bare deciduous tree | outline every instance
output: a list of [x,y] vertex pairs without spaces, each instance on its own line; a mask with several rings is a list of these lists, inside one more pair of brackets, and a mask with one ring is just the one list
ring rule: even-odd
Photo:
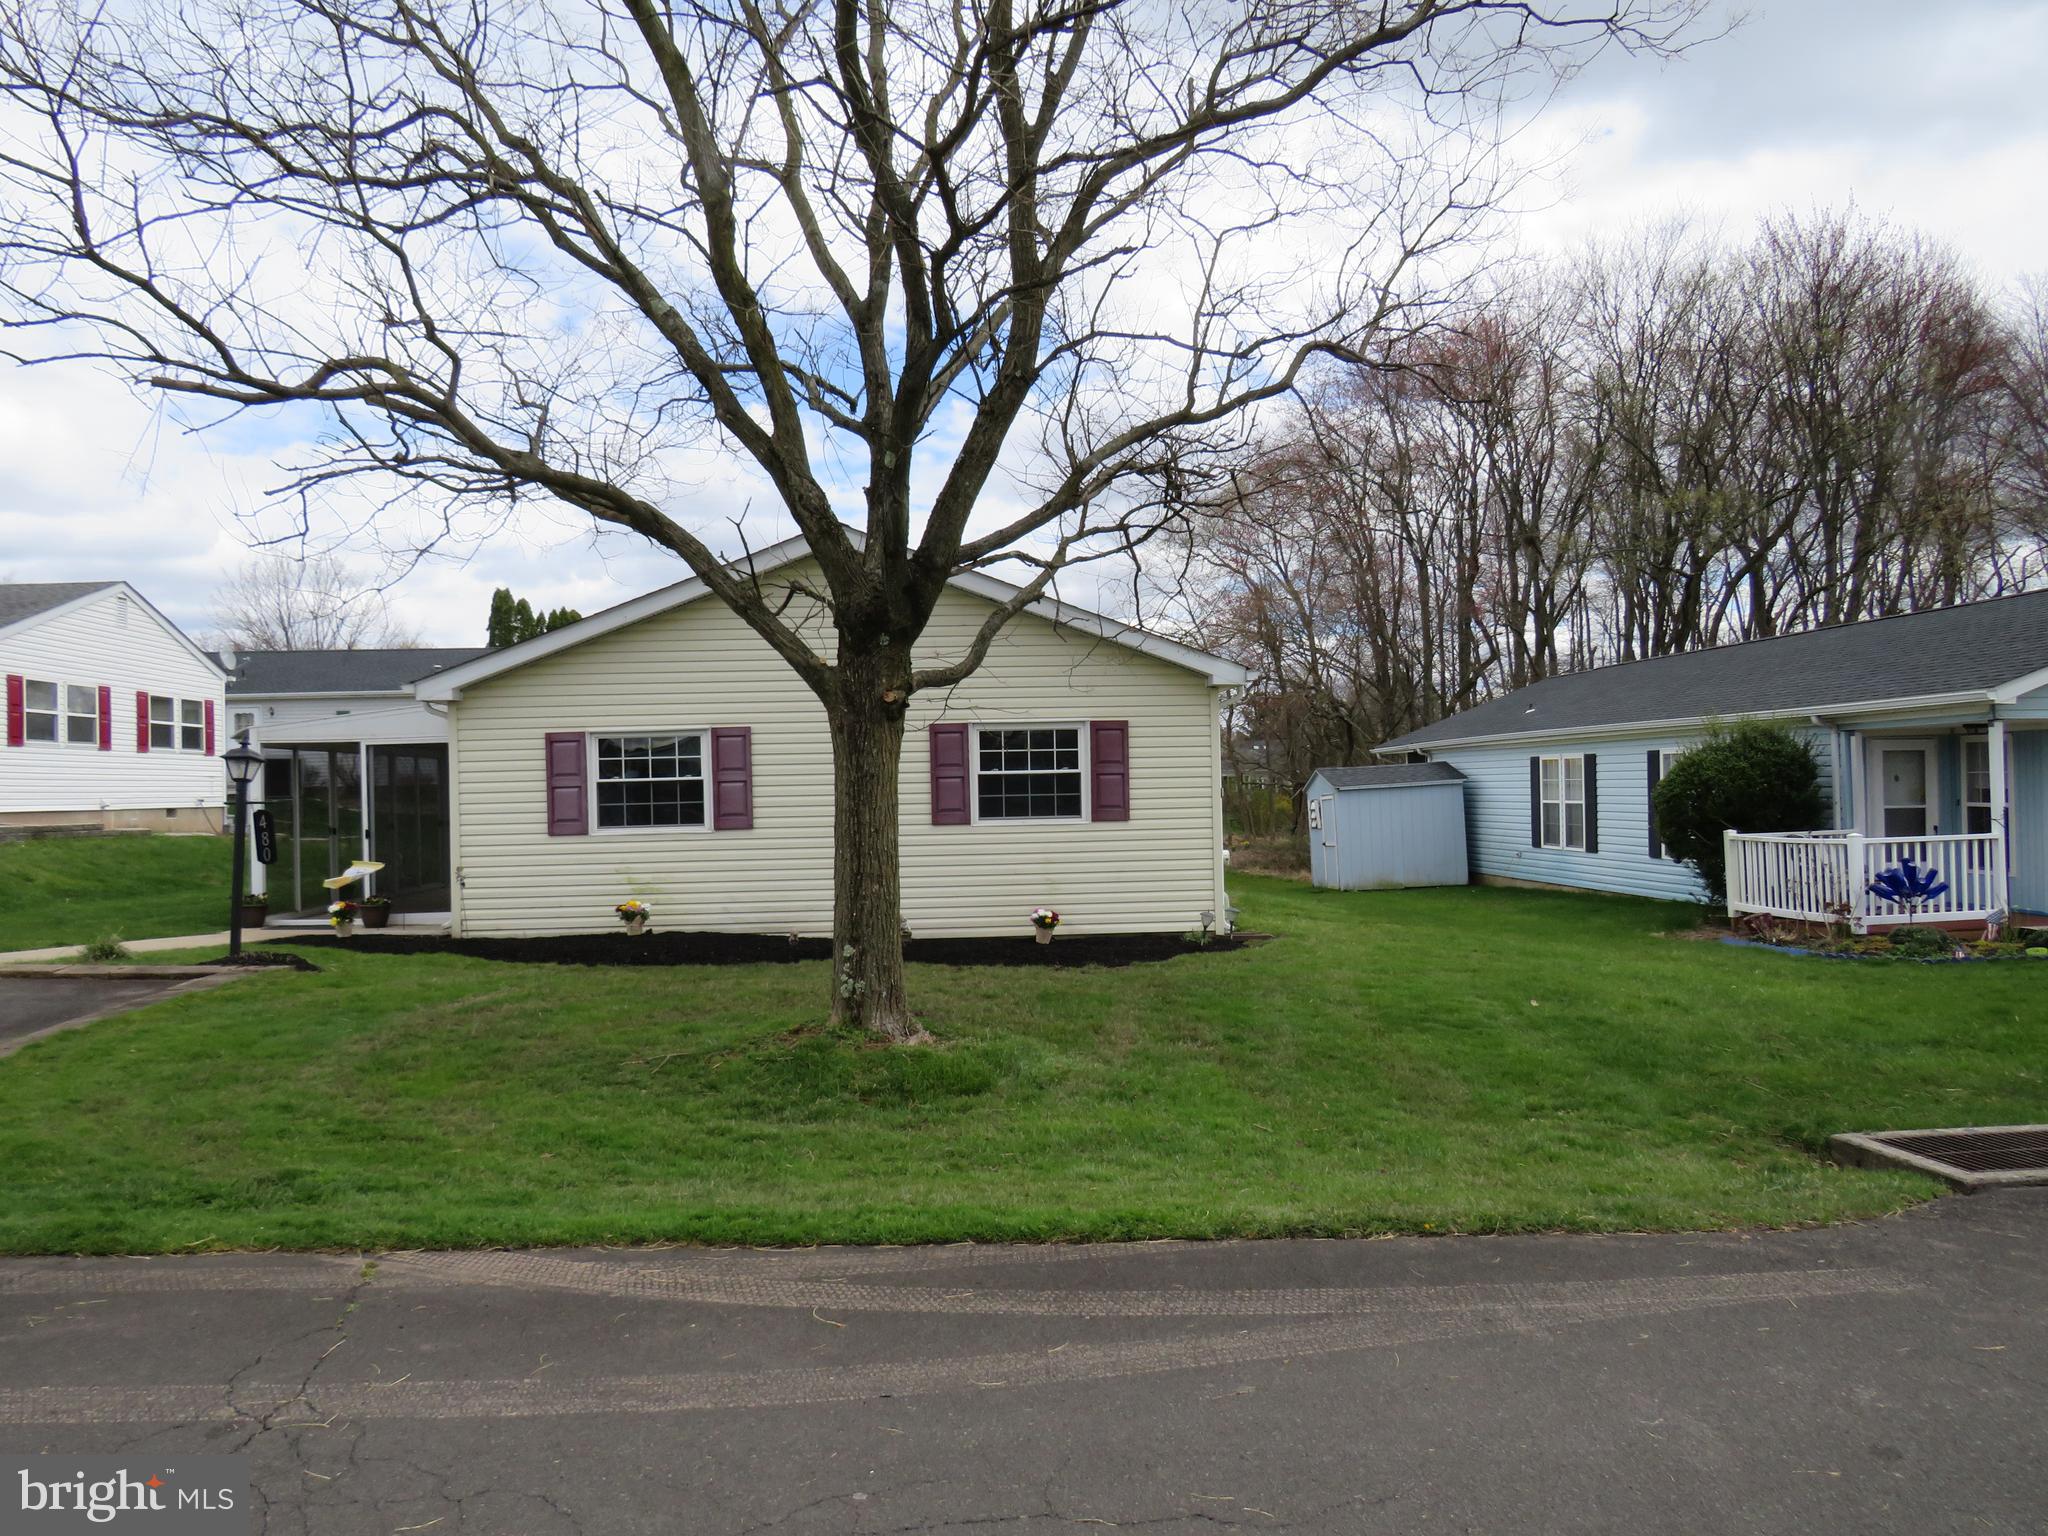
[[296,558],[273,552],[253,557],[213,594],[211,641],[219,646],[252,651],[411,647],[419,644],[418,634],[394,618],[383,594],[332,554]]
[[[909,698],[970,676],[1003,626],[1076,562],[1130,550],[1213,488],[1257,403],[1283,395],[1319,354],[1364,354],[1427,320],[1445,253],[1499,197],[1501,132],[1555,74],[1603,45],[1666,51],[1702,0],[667,0],[142,0],[109,9],[73,0],[7,0],[0,7],[0,81],[12,104],[3,276],[16,327],[53,329],[38,357],[92,355],[160,389],[230,407],[324,406],[332,451],[299,470],[302,492],[362,470],[410,480],[460,509],[539,492],[675,552],[823,702],[836,764],[834,1016],[900,1038],[911,1034],[899,940],[897,781]],[[693,430],[753,462],[810,549],[810,572],[772,584],[724,560],[671,510],[664,455]],[[921,656],[917,644],[948,578],[1006,561],[1025,577],[957,656]],[[865,540],[838,520],[831,463],[856,466]]]
[[1362,371],[1327,386],[1279,425],[1192,545],[1191,571],[1206,612],[1197,632],[1257,675],[1235,722],[1297,786],[1316,765],[1348,761],[1406,730],[1559,669],[1622,661],[1984,597],[2048,580],[2048,309],[2037,287],[2003,307],[1935,244],[1847,214],[1769,220],[1744,247],[1719,249],[1672,227],[1562,263],[1492,294],[1438,336],[1407,345],[1399,370]]

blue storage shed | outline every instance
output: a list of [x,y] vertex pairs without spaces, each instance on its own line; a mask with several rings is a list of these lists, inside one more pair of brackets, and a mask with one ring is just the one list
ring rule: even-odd
[[1315,886],[1349,890],[1467,884],[1469,880],[1463,774],[1447,763],[1423,762],[1318,769],[1306,787],[1312,881]]

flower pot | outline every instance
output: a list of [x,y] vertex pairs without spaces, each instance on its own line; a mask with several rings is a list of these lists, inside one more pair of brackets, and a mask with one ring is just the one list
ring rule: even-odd
[[631,916],[625,919],[626,932],[630,936],[639,937],[644,931],[647,920],[645,916]]
[[344,920],[333,923],[335,935],[345,938],[351,936],[355,926],[353,920]]
[[365,928],[380,929],[387,927],[390,919],[391,910],[388,906],[365,906],[360,912],[360,920]]
[[267,902],[246,903],[237,904],[237,923],[243,928],[262,928],[267,920]]
[[1049,944],[1054,936],[1051,928],[1040,927],[1035,930],[1035,941],[1041,945]]

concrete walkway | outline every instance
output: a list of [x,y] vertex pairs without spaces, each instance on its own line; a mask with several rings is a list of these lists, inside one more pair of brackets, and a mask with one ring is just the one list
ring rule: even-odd
[[2041,1430],[2048,1380],[2048,1191],[1944,1198],[1891,1221],[1819,1231],[1761,1234],[897,1249],[479,1252],[0,1260],[0,1453],[122,1453],[138,1466],[200,1452],[248,1456],[260,1533],[310,1536],[403,1532],[504,1536],[1043,1531],[1138,1527],[1154,1532],[1855,1533],[2037,1532],[2048,1500]]
[[[224,929],[213,933],[123,941],[123,947],[136,954],[206,948],[225,948],[231,936]],[[351,939],[373,941],[381,934],[440,934],[448,932],[448,918],[437,915],[414,919],[409,915],[398,915],[382,930],[357,927]],[[316,921],[243,930],[243,940],[246,945],[328,933],[328,923]],[[82,944],[65,945],[0,953],[0,965],[67,961],[77,956]]]
[[[124,948],[134,953],[151,953],[200,948],[226,948],[230,934],[224,930],[217,933],[122,941]],[[83,946],[79,944],[66,945],[0,953],[0,965],[59,962],[75,958]],[[259,942],[286,936],[282,931],[263,930],[244,932],[244,944]]]

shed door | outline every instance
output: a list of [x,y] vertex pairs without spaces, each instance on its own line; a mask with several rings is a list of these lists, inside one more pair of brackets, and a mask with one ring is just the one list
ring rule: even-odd
[[1335,795],[1319,797],[1311,806],[1314,813],[1312,818],[1319,828],[1321,846],[1333,849],[1337,846],[1334,815]]

